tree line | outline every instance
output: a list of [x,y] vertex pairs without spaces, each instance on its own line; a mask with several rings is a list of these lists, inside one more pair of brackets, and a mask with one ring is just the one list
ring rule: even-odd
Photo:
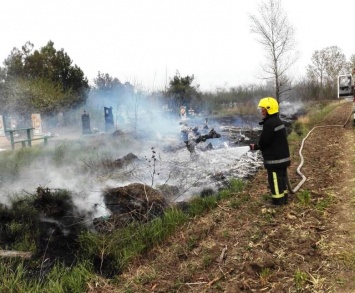
[[[303,101],[310,100],[332,99],[337,97],[337,77],[341,74],[348,74],[355,65],[355,57],[354,53],[348,61],[345,55],[339,47],[332,46],[317,50],[313,54],[309,64],[306,69],[306,75],[300,79],[294,80],[290,74],[290,69],[297,61],[298,53],[295,49],[294,27],[288,21],[286,12],[282,9],[281,0],[265,0],[260,3],[258,13],[250,16],[250,30],[257,36],[257,40],[265,50],[266,54],[265,63],[261,65],[262,71],[259,84],[242,85],[228,89],[218,88],[211,92],[202,92],[196,83],[194,75],[181,76],[178,71],[170,79],[167,87],[157,92],[143,93],[147,100],[163,105],[175,112],[183,105],[196,111],[210,111],[219,107],[223,104],[234,103],[255,104],[256,100],[265,95],[275,96],[278,101],[298,99]],[[16,113],[20,115],[37,112],[47,116],[52,116],[58,113],[72,109],[77,109],[85,105],[89,94],[95,99],[102,99],[106,96],[115,97],[124,104],[128,99],[137,101],[137,95],[142,98],[143,90],[137,85],[133,85],[128,82],[121,82],[118,78],[99,71],[91,86],[82,70],[63,49],[57,50],[53,41],[49,41],[46,45],[35,51],[32,42],[27,42],[20,48],[14,48],[5,60],[0,68],[0,94],[1,114]]]

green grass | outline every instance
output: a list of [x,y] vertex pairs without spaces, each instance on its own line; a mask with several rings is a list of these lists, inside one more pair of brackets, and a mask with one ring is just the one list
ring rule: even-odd
[[308,274],[305,272],[298,269],[297,269],[294,276],[294,280],[296,288],[299,292],[302,292],[298,290],[300,290],[305,286],[307,281],[308,281]]
[[323,211],[327,209],[331,204],[334,200],[334,196],[333,196],[330,194],[325,194],[324,196],[317,201],[316,205],[316,209],[320,211]]
[[296,194],[297,198],[298,199],[300,204],[303,206],[308,206],[310,204],[311,200],[311,195],[309,191],[308,190],[304,190],[302,191],[301,191]]
[[[298,136],[294,139],[299,139],[299,137],[303,137],[307,134],[309,130],[305,124],[299,121],[295,121],[293,124],[292,131],[293,136],[295,134]],[[291,138],[292,140],[292,137]]]

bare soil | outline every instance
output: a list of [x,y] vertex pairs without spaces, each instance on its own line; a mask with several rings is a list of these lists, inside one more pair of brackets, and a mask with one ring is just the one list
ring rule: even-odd
[[[355,247],[354,184],[353,174],[355,170],[354,157],[355,134],[350,116],[353,105],[348,102],[340,102],[332,112],[309,135],[304,144],[303,151],[304,163],[301,172],[308,178],[295,195],[290,194],[288,206],[271,206],[268,194],[266,171],[261,169],[248,183],[244,191],[228,200],[221,202],[217,208],[195,219],[181,228],[171,237],[131,264],[119,277],[119,285],[113,287],[103,280],[90,287],[90,292],[339,292],[355,292]],[[301,144],[297,142],[290,142],[293,153],[293,162],[289,170],[289,175],[292,186],[296,186],[302,178],[295,172],[301,161],[299,151]],[[248,197],[247,201],[239,200]]]

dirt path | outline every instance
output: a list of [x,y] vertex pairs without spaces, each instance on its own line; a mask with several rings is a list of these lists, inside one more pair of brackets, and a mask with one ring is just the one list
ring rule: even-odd
[[[301,190],[308,190],[317,198],[316,210],[322,211],[320,221],[324,227],[319,244],[322,255],[320,266],[320,272],[313,284],[324,283],[315,292],[355,292],[355,256],[354,252],[355,244],[354,234],[355,230],[354,199],[354,185],[353,174],[355,170],[354,161],[354,150],[355,135],[352,123],[353,116],[349,117],[352,109],[352,103],[342,103],[324,119],[318,128],[314,129],[305,143],[303,154],[305,158],[305,164],[302,172],[308,177]],[[346,118],[350,118],[344,127],[338,127],[345,123]]]
[[[268,192],[266,184],[266,172],[262,169],[249,184],[243,193],[221,203],[219,207],[202,217],[197,218],[180,229],[173,237],[131,265],[120,277],[120,287],[114,292],[351,292],[355,292],[355,224],[354,206],[355,184],[353,177],[355,170],[355,135],[351,119],[345,128],[338,126],[316,128],[309,136],[305,143],[303,154],[305,162],[301,172],[308,178],[296,195],[292,195],[288,206],[274,207],[265,199]],[[320,125],[343,125],[352,110],[352,103],[339,103]],[[295,171],[300,161],[298,154],[300,143],[290,143],[294,151],[293,163],[289,171],[292,186],[301,181]]]

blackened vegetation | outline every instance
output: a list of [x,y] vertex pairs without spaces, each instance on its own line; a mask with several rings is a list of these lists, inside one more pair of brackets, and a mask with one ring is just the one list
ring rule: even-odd
[[115,160],[107,159],[101,160],[99,165],[98,163],[98,168],[91,168],[93,172],[97,172],[98,170],[102,170],[102,172],[106,172],[107,173],[112,172],[112,170],[118,169],[122,169],[126,167],[131,164],[140,162],[140,160],[137,156],[132,153],[128,153],[128,154],[121,158]]
[[33,276],[42,277],[47,273],[57,260],[67,265],[72,265],[75,261],[77,256],[78,246],[77,238],[80,232],[86,228],[84,218],[76,209],[73,203],[71,194],[65,190],[53,190],[39,186],[34,194],[13,202],[11,209],[4,206],[0,208],[0,245],[2,249],[11,249],[15,250],[21,243],[28,242],[33,243],[35,249],[33,258],[27,262],[29,274]]
[[139,161],[138,157],[132,153],[128,153],[127,155],[120,159],[118,159],[113,162],[113,166],[116,168],[120,168],[119,169],[127,166],[132,163],[136,161]]
[[213,189],[209,188],[204,188],[200,193],[200,195],[202,198],[211,196],[215,194],[215,191]]
[[38,211],[39,237],[37,247],[37,256],[43,258],[49,264],[55,260],[59,260],[66,264],[72,264],[75,260],[78,248],[77,238],[81,231],[85,230],[85,217],[77,211],[72,201],[72,196],[67,190],[55,190],[53,191],[47,188],[39,187],[37,189],[35,198],[33,202],[33,207]]
[[150,172],[151,180],[151,186],[155,185],[154,184],[154,179],[156,175],[158,175],[160,174],[156,172],[156,163],[157,161],[155,148],[153,147],[151,147],[151,150],[152,154],[150,159],[146,158],[146,159],[148,162],[150,169],[149,174]]
[[109,188],[104,191],[104,201],[106,206],[112,214],[106,218],[103,217],[94,219],[94,226],[97,231],[101,233],[106,233],[125,226],[135,221],[138,221],[144,223],[148,222],[154,218],[162,215],[168,204],[163,194],[159,191],[154,189],[147,185],[138,183],[134,183],[127,186],[114,188]]
[[[190,153],[194,153],[196,148],[196,145],[201,142],[204,142],[209,139],[220,138],[221,136],[220,134],[216,132],[214,128],[213,128],[206,134],[202,134],[198,131],[198,127],[195,127],[191,129],[183,129],[182,131],[184,139],[186,146]],[[208,144],[205,150],[209,149],[213,149],[212,144]]]
[[[107,234],[125,227],[130,224],[137,222],[142,223],[147,223],[155,218],[163,215],[166,208],[169,206],[162,192],[144,184],[134,183],[127,186],[112,188],[107,188],[103,193],[104,200],[106,208],[110,211],[111,215],[107,217],[94,218],[93,224],[96,231],[101,234]],[[97,273],[106,277],[106,278],[110,278],[120,273],[120,267],[117,263],[117,258],[109,254],[103,257],[99,255],[94,256],[93,261],[94,267]]]
[[114,131],[111,135],[114,137],[120,137],[124,135],[125,133],[122,131],[118,129]]
[[33,204],[34,208],[40,212],[43,217],[50,217],[54,219],[58,219],[63,217],[68,210],[72,209],[71,196],[66,192],[62,192],[52,193],[51,189],[47,188],[40,187],[36,188],[36,195],[34,199]]
[[95,271],[95,273],[109,279],[114,277],[122,273],[120,266],[117,262],[117,259],[111,254],[105,254],[104,258],[100,255],[95,255],[93,258],[93,263]]

